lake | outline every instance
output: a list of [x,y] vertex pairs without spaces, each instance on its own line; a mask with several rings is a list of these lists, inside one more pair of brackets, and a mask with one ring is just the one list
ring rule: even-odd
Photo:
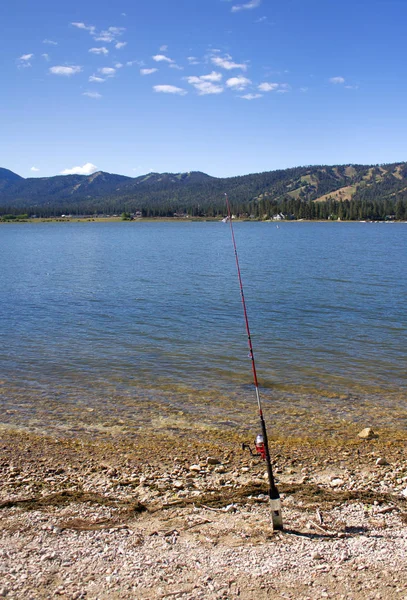
[[[88,223],[5,224],[0,227],[0,397],[3,426],[71,435],[123,433],[130,436],[147,427],[183,432],[205,427],[246,429],[256,421],[256,406],[241,303],[229,225],[220,223],[173,222]],[[259,380],[267,418],[273,429],[282,427],[287,435],[302,435],[311,421],[328,436],[350,423],[404,430],[407,423],[406,394],[407,384],[407,225],[378,223],[293,223],[234,223]]]

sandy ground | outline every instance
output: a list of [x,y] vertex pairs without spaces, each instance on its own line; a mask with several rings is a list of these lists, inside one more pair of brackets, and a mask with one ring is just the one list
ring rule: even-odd
[[202,440],[174,436],[157,438],[131,443],[125,439],[93,440],[60,439],[8,430],[1,432],[0,447],[1,486],[0,507],[0,597],[19,599],[56,598],[85,599],[159,598],[248,599],[282,598],[407,599],[407,468],[405,440],[354,440],[318,443],[309,440],[271,443],[271,451],[283,505],[284,532],[273,532],[267,494],[264,462],[241,451],[235,440],[225,440],[214,434]]

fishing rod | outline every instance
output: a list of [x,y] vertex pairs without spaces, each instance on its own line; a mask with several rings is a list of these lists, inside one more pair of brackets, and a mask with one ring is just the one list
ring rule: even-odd
[[[253,377],[257,400],[259,417],[261,426],[261,434],[256,437],[255,445],[257,453],[266,461],[269,483],[269,494],[272,513],[272,521],[274,530],[282,530],[283,526],[280,495],[275,483],[270,456],[267,433],[260,396],[252,342],[245,299],[239,261],[234,233],[230,203],[227,194],[225,194],[227,210],[228,214],[227,219],[230,224],[231,234],[235,257],[241,297],[248,341],[249,351],[249,357],[251,360]],[[250,447],[243,443],[243,449],[248,448],[253,455]]]

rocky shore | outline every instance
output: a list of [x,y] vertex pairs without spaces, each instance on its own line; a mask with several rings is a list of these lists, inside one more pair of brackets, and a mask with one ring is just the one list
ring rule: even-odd
[[141,439],[80,440],[53,438],[15,430],[2,430],[0,438],[1,495],[0,500],[0,597],[25,600],[45,598],[92,599],[199,599],[244,598],[260,600],[268,598],[328,599],[407,599],[407,467],[405,439],[385,436],[324,441],[309,439],[271,442],[271,452],[283,506],[284,532],[273,532],[268,504],[264,462],[240,451],[241,440],[211,432],[201,439],[180,435],[145,436]]

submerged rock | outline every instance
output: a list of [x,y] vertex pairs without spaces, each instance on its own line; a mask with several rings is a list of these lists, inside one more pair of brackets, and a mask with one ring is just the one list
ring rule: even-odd
[[363,439],[375,439],[379,437],[373,430],[373,429],[369,427],[364,429],[358,433],[358,437],[362,438]]

